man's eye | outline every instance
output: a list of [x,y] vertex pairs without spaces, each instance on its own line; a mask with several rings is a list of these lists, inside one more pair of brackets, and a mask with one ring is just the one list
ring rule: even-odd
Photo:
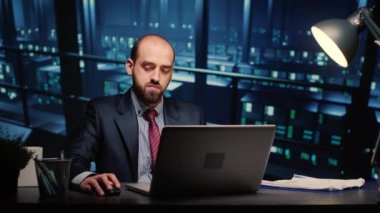
[[171,68],[170,68],[164,67],[166,68],[162,68],[160,69],[164,72],[170,72],[171,70]]
[[144,66],[145,71],[146,70],[150,70],[154,69],[154,66],[152,66],[146,65],[148,66]]

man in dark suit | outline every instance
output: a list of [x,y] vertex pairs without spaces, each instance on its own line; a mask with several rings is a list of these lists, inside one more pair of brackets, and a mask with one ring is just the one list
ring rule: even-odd
[[[68,155],[72,160],[71,169],[71,185],[81,191],[103,196],[106,190],[120,187],[120,181],[127,182],[149,182],[151,178],[151,171],[154,160],[151,154],[150,135],[150,124],[145,116],[146,112],[154,109],[156,114],[155,120],[161,132],[164,125],[204,124],[203,114],[201,109],[193,104],[167,99],[162,96],[172,78],[175,55],[174,50],[169,41],[158,35],[146,35],[137,40],[126,63],[127,73],[132,76],[133,86],[124,94],[94,99],[88,103],[83,121],[69,146]],[[90,172],[90,165],[93,160],[96,164],[96,172]]]

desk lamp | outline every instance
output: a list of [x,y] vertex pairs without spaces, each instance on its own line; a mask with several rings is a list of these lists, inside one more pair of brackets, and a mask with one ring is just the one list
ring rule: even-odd
[[[330,57],[338,64],[343,67],[347,67],[354,56],[358,45],[358,34],[366,27],[367,27],[375,39],[374,43],[380,46],[380,30],[372,18],[372,14],[373,8],[360,8],[346,19],[330,19],[322,21],[311,27],[312,34],[318,43],[325,52]],[[379,154],[380,132],[376,141],[375,146],[371,160],[371,165],[378,167],[379,161],[378,163]]]
[[349,17],[346,19],[330,19],[322,21],[311,27],[312,34],[318,43],[325,52],[330,57],[338,64],[343,67],[347,67],[355,54],[357,48],[358,42],[358,34],[366,27],[367,27],[375,39],[375,43],[380,46],[380,29],[376,24],[371,17],[372,15],[372,9],[366,8],[361,8],[356,11]]

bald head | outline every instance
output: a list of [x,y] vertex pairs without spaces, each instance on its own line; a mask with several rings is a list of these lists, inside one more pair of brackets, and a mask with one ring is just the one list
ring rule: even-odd
[[174,62],[175,56],[175,52],[173,47],[168,40],[161,36],[156,34],[149,34],[139,38],[134,44],[134,45],[131,50],[130,55],[130,60],[131,58],[134,62],[139,56],[139,50],[140,48],[144,43],[149,45],[149,43],[160,43],[164,45],[167,45],[172,50],[173,56],[173,64]]

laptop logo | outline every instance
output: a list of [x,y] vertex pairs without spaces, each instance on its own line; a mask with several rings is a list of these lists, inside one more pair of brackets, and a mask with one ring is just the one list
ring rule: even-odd
[[203,169],[221,169],[223,165],[225,154],[226,153],[206,153],[204,162],[203,167]]

